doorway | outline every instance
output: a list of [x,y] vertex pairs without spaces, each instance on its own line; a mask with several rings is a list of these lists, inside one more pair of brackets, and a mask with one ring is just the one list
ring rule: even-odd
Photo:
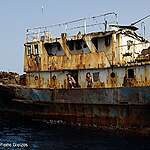
[[76,82],[76,87],[79,87],[78,78],[78,70],[71,70],[69,71],[68,71],[71,76],[73,77]]

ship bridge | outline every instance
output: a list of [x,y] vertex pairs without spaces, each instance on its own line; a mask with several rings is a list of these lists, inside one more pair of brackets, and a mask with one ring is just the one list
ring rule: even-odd
[[[139,85],[143,84],[144,79],[144,85],[149,85],[149,79],[148,75],[150,69],[148,69],[150,61],[150,47],[149,42],[135,32],[138,28],[132,25],[128,26],[124,26],[118,25],[117,13],[112,12],[105,14],[92,17],[83,18],[68,22],[59,24],[42,27],[38,27],[30,29],[27,29],[25,45],[25,49],[24,70],[27,74],[27,85],[31,87],[42,88],[68,88],[68,83],[66,78],[68,78],[68,74],[72,76],[76,83],[76,87],[81,88],[87,88],[88,84],[88,76],[91,76],[92,80],[92,88],[132,86]],[[147,71],[143,74],[143,69]]]

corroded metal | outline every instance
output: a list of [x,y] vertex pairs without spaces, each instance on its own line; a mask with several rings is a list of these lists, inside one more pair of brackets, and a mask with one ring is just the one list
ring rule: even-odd
[[[85,126],[89,126],[125,129],[150,129],[150,45],[148,41],[136,34],[137,27],[129,26],[109,25],[105,20],[105,23],[101,23],[105,26],[105,31],[88,32],[84,28],[84,32],[78,31],[75,35],[71,36],[67,33],[63,33],[59,36],[55,37],[50,33],[44,30],[42,35],[38,32],[34,33],[34,38],[29,39],[29,35],[27,35],[27,40],[25,44],[25,49],[24,70],[26,74],[22,79],[22,83],[27,85],[25,86],[10,86],[0,85],[0,93],[1,111],[18,113],[20,115],[27,116],[33,118],[62,120],[70,124],[76,124]],[[77,20],[78,21],[85,21],[85,19]],[[86,23],[86,27],[91,26]],[[45,28],[37,28],[41,30]]]
[[[149,43],[136,34],[135,35],[135,31],[127,27],[125,28],[121,28],[117,27],[116,30],[104,32],[99,32],[84,34],[80,33],[72,37],[68,37],[67,34],[62,34],[60,38],[52,39],[50,41],[44,40],[35,41],[25,44],[25,70],[27,74],[27,85],[31,87],[48,88],[48,87],[60,89],[61,88],[65,88],[66,84],[65,85],[66,74],[71,72],[72,69],[78,71],[78,76],[76,80],[78,80],[78,84],[82,88],[86,88],[85,74],[90,71],[91,73],[98,72],[100,76],[106,77],[105,81],[101,81],[100,77],[96,82],[94,79],[93,87],[110,87],[135,86],[140,86],[149,85],[150,80],[149,77],[149,65],[150,61],[149,56]],[[134,75],[135,77],[128,78],[128,70],[133,69]],[[53,82],[51,78],[55,74],[57,83],[53,87]],[[111,72],[115,72],[115,76],[113,79],[111,76]],[[37,51],[35,48],[38,44],[38,54]],[[121,81],[123,76],[125,81]],[[146,68],[144,72],[143,73],[143,68]],[[69,45],[67,44],[69,41]]]
[[148,129],[150,124],[150,91],[150,87],[140,87],[120,88],[112,89],[114,88],[104,89],[91,89],[72,89],[68,90],[64,89],[55,90],[49,89],[34,89],[25,87],[17,86],[8,86],[0,85],[0,92],[3,88],[3,102],[1,99],[1,112],[6,112],[16,113],[22,116],[30,117],[35,119],[39,119],[62,120],[68,124],[84,126],[88,126],[102,128],[116,128],[125,130],[130,129],[139,130]]

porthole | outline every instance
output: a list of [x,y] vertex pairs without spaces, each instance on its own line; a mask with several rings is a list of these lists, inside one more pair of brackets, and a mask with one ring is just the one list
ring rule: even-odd
[[115,73],[113,72],[110,74],[111,78],[115,78]]

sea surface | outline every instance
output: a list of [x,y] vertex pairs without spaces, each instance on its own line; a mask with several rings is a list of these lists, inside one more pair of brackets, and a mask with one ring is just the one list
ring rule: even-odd
[[20,120],[16,120],[11,118],[7,118],[3,119],[0,119],[0,150],[8,150],[6,149],[15,150],[70,150],[150,150],[150,138],[148,137],[139,136],[135,135],[125,135],[112,133],[100,130],[94,129],[87,129],[76,127],[71,127],[63,125],[57,125],[53,123],[53,124],[49,122],[43,121]]

